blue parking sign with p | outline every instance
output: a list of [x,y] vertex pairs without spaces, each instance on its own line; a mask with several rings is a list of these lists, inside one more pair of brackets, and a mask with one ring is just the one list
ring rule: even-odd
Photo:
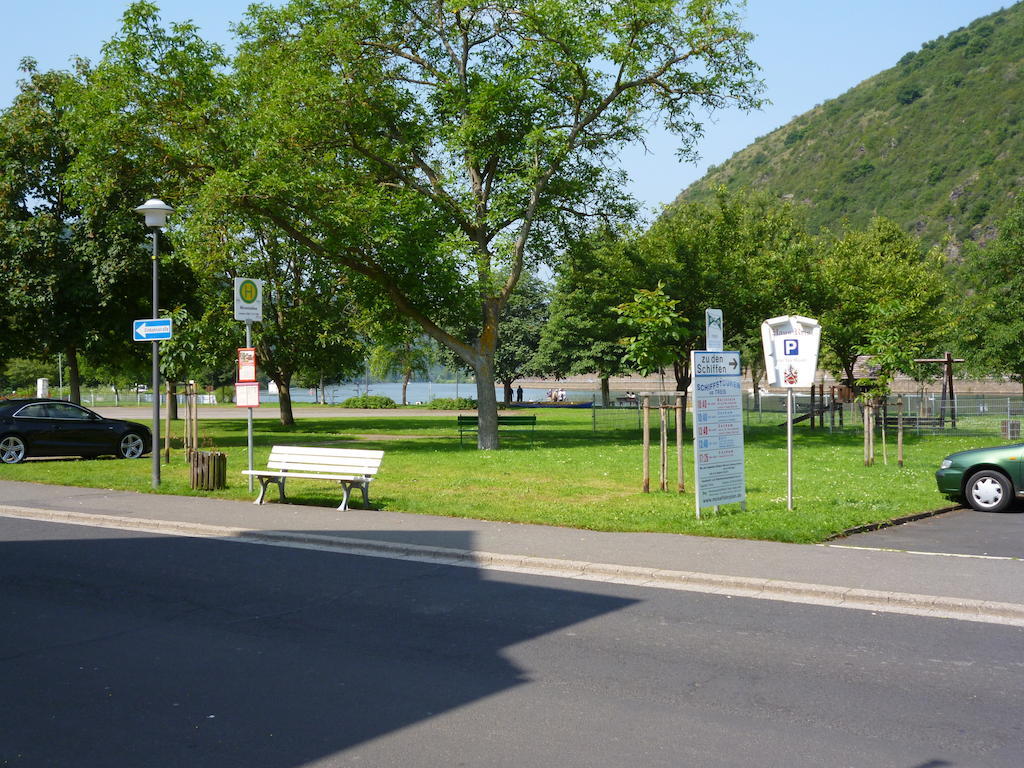
[[799,339],[783,339],[783,354],[786,356],[799,356]]

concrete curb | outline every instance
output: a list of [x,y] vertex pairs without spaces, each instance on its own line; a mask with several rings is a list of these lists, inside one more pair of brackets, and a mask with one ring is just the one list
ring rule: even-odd
[[950,506],[874,523],[857,526],[843,530],[826,538],[824,543],[836,541],[857,534],[875,531],[925,519],[954,511],[961,508],[961,506]]
[[209,538],[246,543],[306,548],[364,556],[381,557],[437,564],[685,591],[881,612],[934,617],[1024,627],[1024,604],[865,589],[751,577],[663,569],[455,549],[310,533],[255,529],[88,513],[0,505],[0,516],[169,535]]

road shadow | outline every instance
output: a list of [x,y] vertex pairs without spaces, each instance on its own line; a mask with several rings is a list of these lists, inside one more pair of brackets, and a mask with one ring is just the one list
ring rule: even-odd
[[[202,539],[168,538],[21,521],[18,540],[0,542],[0,613],[6,630],[0,636],[0,689],[4,690],[5,715],[0,721],[0,764],[98,766],[256,766],[278,768],[304,765],[528,682],[527,675],[504,657],[502,649],[629,606],[634,601],[483,577],[477,569]],[[422,543],[472,550],[472,533],[430,532]],[[339,536],[386,538],[386,532],[336,532]]]

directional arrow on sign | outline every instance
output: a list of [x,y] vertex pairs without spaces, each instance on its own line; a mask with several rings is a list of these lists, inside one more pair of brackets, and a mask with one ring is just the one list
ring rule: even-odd
[[738,367],[738,362],[736,358],[735,357],[730,359],[729,366],[731,368],[734,370]]
[[147,338],[153,335],[162,335],[166,333],[166,325],[162,324],[158,325],[142,324],[135,329],[136,334],[142,337]]
[[152,341],[170,339],[172,335],[172,329],[171,318],[163,319],[137,320],[133,322],[133,340],[138,341]]

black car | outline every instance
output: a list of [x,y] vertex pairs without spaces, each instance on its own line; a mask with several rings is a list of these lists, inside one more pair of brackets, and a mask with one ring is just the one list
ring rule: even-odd
[[0,463],[16,464],[31,456],[74,456],[93,457],[110,453],[120,458],[139,458],[150,452],[152,444],[151,429],[135,422],[105,418],[79,405],[59,400],[34,398],[0,400]]

